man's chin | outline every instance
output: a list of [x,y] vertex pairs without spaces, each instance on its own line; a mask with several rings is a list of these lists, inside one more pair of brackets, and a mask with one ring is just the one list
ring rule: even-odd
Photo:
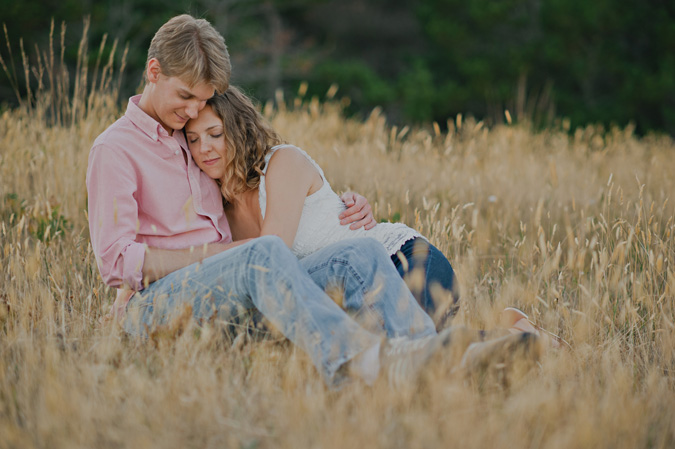
[[180,131],[185,127],[186,123],[187,122],[183,122],[176,120],[175,120],[170,123],[168,123],[168,125],[172,130],[176,131]]

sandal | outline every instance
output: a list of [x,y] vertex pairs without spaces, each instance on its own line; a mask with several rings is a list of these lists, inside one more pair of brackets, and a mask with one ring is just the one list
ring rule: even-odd
[[512,333],[529,332],[534,333],[540,337],[544,342],[548,342],[551,347],[557,349],[562,347],[571,348],[570,344],[561,337],[546,330],[530,321],[528,315],[519,309],[512,307],[508,307],[503,310],[501,314],[501,324]]

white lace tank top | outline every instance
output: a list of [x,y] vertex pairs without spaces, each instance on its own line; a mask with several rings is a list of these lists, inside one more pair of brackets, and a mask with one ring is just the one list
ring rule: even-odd
[[320,249],[344,239],[366,237],[373,238],[383,244],[389,255],[394,255],[403,245],[407,241],[417,237],[424,238],[420,233],[402,223],[379,223],[373,228],[369,230],[360,229],[351,230],[348,225],[341,225],[338,216],[346,207],[343,202],[330,186],[318,164],[304,151],[292,145],[280,145],[272,148],[271,152],[266,156],[264,169],[259,188],[259,200],[261,213],[264,220],[266,209],[266,193],[265,176],[270,159],[273,153],[281,147],[290,147],[304,155],[318,171],[323,181],[322,187],[312,194],[306,197],[295,239],[291,250],[297,257],[302,258]]

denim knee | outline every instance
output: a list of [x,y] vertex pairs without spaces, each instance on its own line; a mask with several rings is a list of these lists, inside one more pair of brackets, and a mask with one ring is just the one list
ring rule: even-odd
[[282,239],[278,236],[274,235],[265,235],[253,239],[249,242],[251,247],[265,250],[266,251],[273,250],[277,250],[282,247],[288,249],[286,245]]
[[413,294],[424,310],[432,315],[436,310],[437,306],[431,296],[431,286],[436,283],[452,294],[452,301],[455,306],[451,308],[450,314],[453,315],[456,311],[459,298],[457,284],[454,270],[444,254],[429,242],[416,238],[405,243],[401,249],[403,256],[408,261],[407,268],[398,255],[392,256],[392,260],[402,278],[415,269],[421,269],[424,273],[424,284],[413,290]]
[[349,265],[367,278],[371,278],[377,274],[383,275],[389,270],[390,260],[385,248],[381,243],[371,238],[360,238],[349,241],[341,254]]
[[275,267],[281,262],[278,259],[290,256],[294,257],[285,243],[280,237],[273,235],[266,235],[254,239],[247,243],[249,256],[247,257],[247,261],[251,261],[251,253],[262,255],[264,260],[256,262],[258,263],[269,264],[268,268]]
[[367,238],[362,238],[347,240],[344,247],[344,254],[348,257],[363,258],[365,257],[372,262],[378,262],[382,260],[388,260],[389,257],[383,245],[375,239],[369,237]]

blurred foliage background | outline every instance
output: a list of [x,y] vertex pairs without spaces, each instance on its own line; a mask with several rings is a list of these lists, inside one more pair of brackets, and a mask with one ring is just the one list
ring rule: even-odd
[[[279,89],[293,96],[302,82],[308,82],[308,95],[324,96],[333,83],[339,86],[338,97],[349,97],[348,113],[365,116],[376,106],[382,106],[391,123],[443,123],[460,112],[491,123],[504,120],[505,108],[517,119],[525,119],[546,127],[565,117],[572,128],[592,123],[625,126],[633,121],[639,134],[654,130],[675,135],[675,3],[671,0],[416,0],[179,0],[170,2],[155,0],[0,0],[0,21],[6,25],[6,43],[0,49],[1,56],[21,66],[21,43],[30,60],[46,49],[52,17],[55,22],[55,42],[59,42],[62,23],[66,25],[64,59],[74,66],[85,17],[90,17],[89,35],[91,64],[96,61],[103,36],[130,47],[120,96],[124,98],[139,90],[147,48],[155,31],[170,17],[185,12],[208,19],[226,38],[233,62],[233,82],[243,86],[262,102],[272,98]],[[9,79],[1,73],[0,102],[6,108],[18,103]],[[17,82],[26,83],[21,73]]]

